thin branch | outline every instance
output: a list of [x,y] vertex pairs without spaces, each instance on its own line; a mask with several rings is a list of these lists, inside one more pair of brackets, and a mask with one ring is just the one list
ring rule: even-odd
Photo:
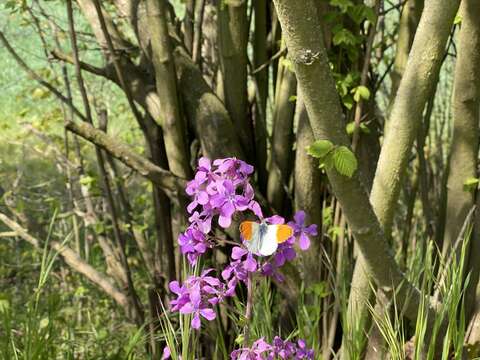
[[284,48],[280,50],[275,54],[266,62],[255,69],[251,72],[251,75],[254,75],[259,72],[263,70],[271,64],[271,63],[287,53],[287,48]]
[[0,30],[0,41],[11,55],[20,67],[29,75],[41,85],[48,89],[52,93],[63,102],[68,105],[71,110],[81,119],[85,122],[87,119],[74,105],[71,100],[66,97],[51,84],[44,80],[34,71],[29,67],[17,53],[10,44],[4,35],[4,33]]
[[[79,60],[79,64],[82,70],[84,70],[90,73],[104,77],[109,78],[107,68],[102,68],[80,61]],[[58,50],[52,50],[50,53],[50,57],[54,59],[69,63],[73,65],[74,63],[74,59],[71,55],[63,53]]]
[[65,127],[70,131],[98,146],[107,152],[130,168],[133,169],[159,186],[173,201],[178,202],[178,197],[183,195],[186,180],[176,176],[169,171],[162,168],[154,164],[142,156],[132,151],[129,146],[95,128],[91,125],[86,123],[79,123],[68,121]]

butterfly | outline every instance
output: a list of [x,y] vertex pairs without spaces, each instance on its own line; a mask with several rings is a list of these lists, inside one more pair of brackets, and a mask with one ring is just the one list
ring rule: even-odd
[[293,235],[293,229],[288,225],[271,225],[263,221],[259,223],[252,221],[245,221],[240,224],[239,229],[242,237],[246,242],[246,246],[249,251],[257,255],[268,256],[273,254],[277,250],[278,244],[282,243]]

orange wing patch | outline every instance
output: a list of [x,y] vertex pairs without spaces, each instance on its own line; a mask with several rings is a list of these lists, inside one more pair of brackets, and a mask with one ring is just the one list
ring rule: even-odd
[[278,243],[282,243],[292,236],[293,234],[293,228],[288,225],[277,225],[277,241]]
[[244,240],[250,241],[252,239],[253,229],[253,225],[256,224],[252,221],[245,221],[241,223],[239,228],[240,230],[241,236],[242,236]]

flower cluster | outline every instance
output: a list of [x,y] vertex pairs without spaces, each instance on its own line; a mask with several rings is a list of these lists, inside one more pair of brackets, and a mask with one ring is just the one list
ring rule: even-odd
[[193,199],[187,207],[187,211],[191,215],[189,219],[190,224],[186,231],[180,235],[178,240],[182,254],[186,255],[189,262],[194,265],[200,255],[213,246],[207,235],[211,230],[213,218],[217,217],[218,225],[225,229],[231,225],[233,213],[249,210],[259,217],[263,216],[259,205],[254,199],[254,191],[249,182],[249,177],[253,172],[254,168],[243,161],[233,158],[219,159],[212,162],[206,158],[200,158],[194,179],[187,184],[186,192]]
[[218,279],[209,275],[214,269],[208,269],[203,271],[200,276],[191,276],[181,285],[176,281],[172,281],[169,285],[171,291],[177,295],[177,298],[171,301],[171,311],[178,311],[182,314],[193,314],[191,324],[194,329],[199,329],[201,324],[200,317],[201,316],[210,321],[215,319],[216,315],[213,306],[222,301],[224,296],[226,296],[225,287],[223,283]]
[[276,336],[271,344],[267,343],[263,337],[255,341],[250,348],[242,348],[234,351],[230,354],[231,360],[269,360],[278,359],[301,360],[303,359],[308,360],[314,360],[314,353],[313,349],[308,349],[304,340],[300,339],[295,343],[290,341],[282,340],[280,337]]
[[[206,158],[200,158],[194,179],[187,184],[186,192],[192,199],[186,210],[190,213],[188,229],[177,238],[181,251],[187,258],[191,265],[195,265],[199,257],[215,244],[210,235],[214,221],[222,228],[227,228],[231,225],[233,216],[239,212],[250,211],[262,221],[270,225],[285,224],[285,219],[278,214],[264,219],[260,206],[254,199],[254,191],[249,181],[249,177],[253,172],[253,167],[242,161],[234,158],[219,159],[212,162]],[[309,236],[317,235],[316,225],[305,225],[305,212],[299,210],[288,224],[294,230],[293,236],[279,245],[275,253],[268,257],[259,257],[246,249],[245,244],[240,243],[233,247],[230,261],[223,270],[219,279],[209,275],[213,270],[206,270],[199,276],[191,276],[181,285],[176,281],[170,282],[170,290],[178,296],[171,303],[171,310],[186,314],[193,314],[191,326],[198,330],[201,317],[212,321],[215,317],[214,305],[235,294],[235,289],[240,282],[247,283],[250,274],[256,273],[282,281],[283,277],[278,270],[288,261],[295,259],[296,253],[294,246],[297,242],[300,250],[307,250],[310,244]]]
[[233,295],[234,292],[237,285],[240,281],[246,282],[248,277],[248,273],[251,272],[251,273],[256,272],[258,268],[258,264],[253,255],[245,249],[240,247],[234,247],[231,254],[232,260],[225,268],[222,272],[222,277],[227,283],[227,293]]

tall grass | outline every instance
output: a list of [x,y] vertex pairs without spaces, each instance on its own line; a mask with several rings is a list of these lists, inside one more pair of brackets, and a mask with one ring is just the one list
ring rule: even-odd
[[[465,272],[469,233],[468,230],[464,241],[459,242],[457,254],[443,259],[432,241],[418,242],[408,258],[406,268],[408,277],[425,294],[418,310],[418,320],[413,324],[405,320],[395,298],[382,307],[370,305],[374,323],[384,342],[383,354],[391,359],[437,359],[435,349],[442,347],[442,359],[463,359],[465,330],[464,293],[469,277]],[[82,321],[92,330],[80,332],[75,322],[65,322],[63,314],[65,304],[57,293],[52,293],[48,287],[53,286],[52,274],[57,270],[58,254],[48,248],[48,242],[52,235],[55,223],[52,219],[48,237],[40,257],[36,285],[23,306],[23,312],[5,296],[0,296],[0,359],[39,359],[150,359],[144,349],[147,339],[143,328],[121,334],[123,344],[114,343],[114,338],[119,335],[110,333],[99,327],[95,314],[86,315]],[[348,287],[350,276],[348,269],[344,269],[339,276],[329,276],[339,280],[338,284],[322,282],[306,287],[301,283],[298,301],[292,309],[269,279],[260,278],[256,280],[253,316],[249,325],[252,341],[262,337],[270,342],[277,334],[285,339],[303,338],[316,354],[333,353],[334,349],[326,349],[321,337],[323,316],[332,309],[324,309],[324,298],[332,295],[336,298],[343,331],[349,335],[342,351],[346,359],[359,359],[363,358],[365,324],[351,324],[346,321]],[[219,308],[216,321],[204,325],[201,331],[191,329],[191,316],[172,314],[165,304],[164,312],[160,318],[160,329],[157,340],[170,348],[172,359],[192,360],[197,359],[227,359],[232,350],[242,346],[245,308],[245,289],[240,288],[238,296]],[[110,343],[117,347],[114,351],[103,352],[98,348],[81,351],[85,344],[85,332],[106,344]],[[437,318],[429,320],[427,310],[428,296],[435,295],[442,299]],[[203,353],[205,341],[214,344],[212,352],[207,354]],[[190,272],[197,274],[202,271],[198,266]],[[434,323],[433,331],[427,332],[429,323]],[[233,340],[227,334],[238,334]],[[187,266],[183,273],[188,275]],[[285,322],[292,325],[284,327]]]

